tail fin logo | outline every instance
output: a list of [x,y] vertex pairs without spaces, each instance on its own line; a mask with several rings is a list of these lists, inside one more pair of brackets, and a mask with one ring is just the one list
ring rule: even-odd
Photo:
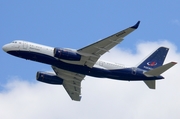
[[158,63],[154,61],[152,62],[148,62],[147,65],[150,66],[156,66],[157,64]]

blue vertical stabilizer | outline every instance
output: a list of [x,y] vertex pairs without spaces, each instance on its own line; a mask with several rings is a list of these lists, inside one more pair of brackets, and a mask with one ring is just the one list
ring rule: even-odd
[[164,47],[160,47],[155,51],[146,59],[137,67],[144,70],[151,70],[158,67],[163,65],[164,61],[169,50],[169,48]]

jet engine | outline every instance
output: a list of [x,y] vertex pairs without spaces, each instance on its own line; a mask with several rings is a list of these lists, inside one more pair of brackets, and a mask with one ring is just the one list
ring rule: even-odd
[[63,81],[63,79],[59,78],[59,77],[52,73],[42,72],[37,72],[36,78],[37,80],[45,83],[58,85],[62,85]]
[[73,61],[80,61],[81,57],[81,55],[69,49],[54,48],[54,57],[61,59]]

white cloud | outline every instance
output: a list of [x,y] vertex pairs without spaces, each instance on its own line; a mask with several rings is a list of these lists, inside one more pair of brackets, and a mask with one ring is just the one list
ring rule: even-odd
[[[24,80],[17,80],[17,78],[3,87],[6,89],[0,93],[0,118],[5,119],[32,119],[36,118],[41,119],[59,119],[57,118],[70,119],[74,118],[83,119],[101,118],[105,119],[114,118],[149,119],[156,118],[170,119],[168,118],[179,119],[180,117],[180,85],[180,80],[178,79],[179,75],[180,67],[177,65],[162,75],[167,78],[163,80],[157,81],[157,90],[152,90],[148,89],[144,83],[140,81],[138,82],[131,82],[110,80],[93,78],[94,77],[86,77],[85,81],[82,82],[82,93],[83,97],[81,102],[76,102],[71,100],[66,92],[62,86],[56,86],[40,83],[31,83]],[[132,53],[130,49],[124,50],[117,48],[112,49],[109,53],[105,54],[102,58],[108,60],[131,65],[135,65],[139,63],[145,57],[153,51],[160,46],[166,46],[170,48],[169,54],[168,54],[165,62],[173,61],[180,62],[180,55],[177,51],[176,46],[167,41],[163,41],[155,42],[144,42],[137,45],[137,50],[135,54]]]

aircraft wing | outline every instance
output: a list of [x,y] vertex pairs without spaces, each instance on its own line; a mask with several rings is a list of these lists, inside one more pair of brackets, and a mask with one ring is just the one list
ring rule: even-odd
[[79,101],[81,100],[81,81],[84,79],[85,75],[80,74],[72,72],[57,68],[58,67],[52,66],[52,69],[55,71],[56,75],[62,79],[63,79],[63,85],[65,89],[71,98],[72,100]]
[[93,66],[100,57],[102,55],[107,52],[112,48],[121,42],[125,36],[126,36],[133,31],[138,28],[140,21],[139,21],[133,26],[128,28],[121,31],[110,36],[99,41],[85,47],[78,50],[78,53],[82,55],[82,60],[81,60],[82,65],[85,65],[89,67],[93,67]]

